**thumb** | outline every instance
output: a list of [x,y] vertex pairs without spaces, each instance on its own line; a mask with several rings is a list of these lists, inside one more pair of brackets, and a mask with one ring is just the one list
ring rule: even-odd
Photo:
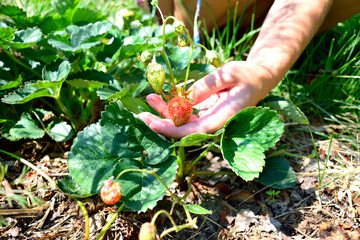
[[221,67],[217,69],[205,77],[195,82],[190,89],[191,90],[190,97],[193,101],[194,105],[198,104],[208,98],[212,95],[221,91],[225,89],[230,88],[236,85],[238,81],[239,72],[242,71],[241,66],[243,62],[230,62],[225,64]]

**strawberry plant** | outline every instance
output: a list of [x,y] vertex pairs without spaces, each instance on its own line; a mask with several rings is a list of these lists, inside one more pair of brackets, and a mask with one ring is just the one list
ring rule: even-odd
[[[136,116],[143,111],[154,111],[137,98],[130,97],[124,98],[121,87],[117,89],[115,81],[104,88],[100,98],[111,101],[102,113],[100,121],[85,128],[75,139],[69,155],[68,165],[71,177],[59,182],[65,192],[72,186],[84,195],[99,194],[106,180],[112,177],[121,187],[121,200],[115,204],[141,213],[155,207],[158,201],[164,197],[165,191],[169,191],[173,202],[182,205],[188,217],[188,224],[178,226],[173,222],[174,228],[170,231],[177,231],[185,227],[196,227],[195,220],[191,218],[190,213],[201,214],[212,213],[198,206],[187,206],[182,199],[176,196],[167,188],[176,178],[185,180],[187,176],[196,175],[195,166],[212,148],[220,149],[223,157],[236,174],[246,181],[256,181],[281,189],[295,185],[294,173],[287,162],[279,158],[272,158],[268,165],[265,153],[273,148],[283,133],[284,123],[280,120],[279,113],[289,117],[297,113],[297,121],[307,121],[300,110],[284,99],[269,99],[263,101],[262,106],[246,108],[229,120],[223,129],[213,134],[198,133],[187,136],[177,141],[171,141],[156,133]],[[186,123],[192,114],[192,105],[187,96],[186,83],[190,77],[196,81],[213,70],[221,64],[219,54],[205,48],[207,63],[203,63],[203,59],[197,58],[201,52],[192,41],[186,28],[171,16],[163,20],[162,33],[157,40],[151,39],[146,27],[140,27],[139,33],[144,31],[146,36],[143,45],[133,36],[133,44],[138,47],[138,55],[139,65],[155,93],[161,94],[168,103],[168,112],[176,126]],[[186,159],[185,148],[199,145],[207,146],[199,156],[190,161]],[[174,48],[171,44],[176,35],[186,33],[189,38],[189,46]],[[141,234],[152,236],[156,233],[154,227],[156,217],[154,216],[153,222],[142,227]],[[122,45],[116,54],[121,58],[127,56],[127,61],[131,60],[132,55],[124,53],[126,45]],[[173,34],[165,31],[168,22],[174,20]],[[281,173],[274,182],[271,175],[278,172]],[[166,211],[162,210],[158,214],[165,213],[173,223],[171,216]],[[273,167],[281,163],[281,168]],[[159,46],[158,39],[163,39]],[[168,91],[172,96],[169,100]],[[266,169],[271,169],[270,175]]]
[[[26,11],[15,6],[0,5],[0,34],[0,120],[2,136],[11,141],[27,138],[40,138],[47,134],[56,141],[74,140],[68,158],[69,176],[60,180],[57,187],[74,198],[83,198],[98,194],[105,203],[118,205],[118,211],[124,208],[137,212],[144,212],[155,207],[168,190],[173,202],[182,205],[188,222],[178,227],[169,213],[163,210],[156,213],[151,222],[143,227],[141,232],[151,240],[157,232],[155,224],[158,215],[165,214],[174,226],[163,232],[160,236],[188,227],[196,228],[196,220],[190,214],[212,214],[199,206],[188,205],[184,202],[191,189],[182,197],[177,197],[168,187],[176,178],[191,184],[189,177],[197,174],[195,165],[211,150],[218,150],[237,176],[246,181],[257,181],[267,186],[279,189],[291,187],[295,184],[294,172],[286,161],[278,157],[267,158],[266,154],[276,152],[275,145],[283,133],[284,123],[278,114],[303,124],[308,122],[302,112],[286,99],[274,98],[265,99],[259,106],[246,108],[231,118],[222,129],[213,134],[195,133],[178,140],[166,138],[154,132],[139,118],[138,114],[145,111],[158,114],[143,101],[147,94],[155,92],[168,102],[168,112],[175,126],[187,123],[195,111],[186,91],[187,85],[207,75],[221,65],[219,53],[194,43],[184,24],[171,16],[163,20],[162,26],[153,23],[150,16],[143,18],[135,9],[121,13],[121,24],[115,25],[100,13],[80,6],[79,1],[53,0],[51,14],[44,16],[40,14],[29,17]],[[185,149],[204,145],[203,151],[196,157],[187,155]],[[100,104],[105,105],[98,122],[96,111]]]

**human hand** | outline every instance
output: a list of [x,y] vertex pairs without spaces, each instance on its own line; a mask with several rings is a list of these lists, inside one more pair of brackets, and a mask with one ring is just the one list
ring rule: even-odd
[[150,113],[146,112],[140,113],[139,116],[151,129],[158,133],[168,137],[181,138],[193,133],[212,133],[222,128],[227,121],[234,115],[246,107],[255,105],[276,85],[277,81],[273,80],[270,73],[263,67],[250,62],[238,61],[233,61],[224,65],[205,77],[195,82],[190,89],[191,91],[189,98],[193,100],[193,108],[200,108],[197,115],[192,115],[188,123],[177,127],[169,117],[167,109],[167,103],[159,96],[155,94],[148,95],[147,100],[149,105],[166,119],[162,119]]

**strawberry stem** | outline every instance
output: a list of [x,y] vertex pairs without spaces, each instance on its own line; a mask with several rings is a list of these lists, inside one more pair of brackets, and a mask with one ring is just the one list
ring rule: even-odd
[[177,161],[179,166],[178,174],[178,178],[182,179],[184,178],[184,174],[185,166],[184,168],[185,162],[185,154],[184,147],[180,146],[179,149]]
[[77,203],[81,209],[83,213],[85,220],[85,235],[84,239],[87,240],[89,239],[89,228],[90,224],[89,223],[89,216],[87,211],[85,207],[82,202],[75,197],[72,197]]
[[186,33],[189,39],[190,45],[190,55],[187,68],[186,74],[184,82],[184,87],[183,85],[184,92],[186,89],[186,84],[188,79],[190,68],[192,56],[194,48],[195,47],[191,37],[189,31],[185,28]]
[[205,156],[206,156],[206,155],[217,142],[218,141],[215,141],[207,147],[191,164],[189,167],[188,166],[185,173],[187,176],[192,169],[198,162],[200,160]]
[[102,237],[106,232],[111,225],[118,215],[120,211],[124,208],[125,204],[123,203],[113,215],[109,222],[106,224],[100,233],[97,237],[96,240],[98,240],[102,239]]
[[[169,71],[171,77],[172,85],[176,85],[174,76],[172,71],[171,66],[165,51],[165,28],[166,22],[170,19],[176,20],[175,19],[175,18],[171,16],[168,16],[164,21],[163,16],[162,18],[163,20],[163,44],[161,54],[164,59],[165,62]],[[161,10],[158,8],[160,12],[161,14]],[[161,15],[162,16],[162,13]]]

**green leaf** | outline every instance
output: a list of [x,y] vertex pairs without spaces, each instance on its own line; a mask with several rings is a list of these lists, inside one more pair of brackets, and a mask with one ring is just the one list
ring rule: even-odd
[[11,17],[13,16],[17,16],[18,15],[26,17],[26,12],[18,7],[16,6],[10,5],[6,5],[2,4],[1,6],[0,4],[0,13]]
[[27,49],[22,49],[18,51],[20,51],[22,56],[27,59],[39,62],[40,61],[46,64],[50,64],[50,63],[55,61],[56,60],[60,57],[55,50],[47,48],[41,49],[25,48]]
[[3,137],[10,141],[17,141],[21,139],[16,137],[10,134],[10,131],[15,124],[17,122],[10,120],[8,121],[6,121],[3,125],[1,129],[1,133],[2,137]]
[[[68,25],[65,19],[61,15],[57,14],[54,14],[43,17],[40,17],[40,21],[35,19],[30,19],[28,20],[35,21],[37,26],[41,29],[44,34],[49,34],[56,31],[60,31],[64,29]],[[33,17],[36,18],[36,16]]]
[[172,145],[172,147],[185,147],[194,146],[205,141],[214,139],[218,138],[218,135],[202,133],[195,133],[184,137],[180,140]]
[[70,81],[68,78],[67,83],[68,83],[73,86],[81,88],[98,88],[109,85],[114,78],[110,75],[99,71],[93,70],[87,70],[89,71],[79,72],[70,76]]
[[55,94],[51,89],[45,88],[40,89],[29,85],[26,85],[21,88],[10,93],[2,98],[2,102],[10,104],[20,104],[25,103],[33,99],[41,97],[53,97]]
[[210,211],[200,206],[196,205],[186,205],[186,207],[191,213],[204,215],[205,214],[212,214],[212,211]]
[[9,81],[11,80],[0,79],[0,90],[4,90],[14,88],[19,86],[22,82],[22,76],[20,75],[17,76],[19,77],[15,80]]
[[61,122],[55,122],[52,124],[51,125],[49,130],[48,133],[51,138],[58,142],[61,142],[69,140],[74,134],[74,132],[69,124],[63,121]]
[[261,183],[272,188],[280,189],[284,189],[294,187],[296,184],[296,178],[294,170],[292,168],[286,160],[282,158],[278,157],[272,157],[274,158],[270,158],[266,159],[266,163],[262,173],[261,173],[259,177],[259,178],[255,180]]
[[70,72],[71,68],[70,63],[67,61],[59,61],[52,64],[46,66],[43,71],[42,75],[44,80],[52,82],[63,82],[67,77]]
[[[177,165],[175,157],[171,156],[170,143],[162,137],[154,132],[144,123],[125,110],[118,103],[110,103],[102,114],[102,118],[98,124],[93,124],[86,128],[75,137],[69,156],[68,164],[70,173],[75,183],[85,190],[85,193],[98,193],[103,183],[103,181],[112,177],[116,178],[121,171],[128,169],[143,169],[151,171],[155,169],[160,178],[168,185],[172,182],[175,177]],[[131,209],[135,211],[145,211],[149,208],[153,208],[159,199],[163,198],[166,189],[154,176],[144,173],[134,172],[130,172],[123,175],[119,180],[122,187],[122,201]]]
[[[123,159],[113,155],[102,144],[101,135],[102,131],[98,125],[94,124],[82,131],[75,140],[69,156],[69,167],[70,173],[73,177],[74,181],[87,191],[84,193],[94,193],[99,192],[102,182],[112,176],[115,177],[122,171],[126,169],[144,169],[151,170],[156,168],[157,172],[167,185],[171,183],[175,176],[176,168],[177,167],[175,159],[172,157],[166,161],[159,165],[152,166],[145,164],[141,161],[134,159]],[[128,207],[135,211],[144,211],[155,206],[157,201],[161,199],[165,193],[165,189],[157,179],[150,175],[141,173],[129,173],[124,175],[120,180],[122,188],[122,199]]]
[[106,18],[101,12],[92,10],[87,8],[77,8],[73,16],[72,20],[74,24],[79,23],[93,23],[98,21],[102,21],[106,19]]
[[81,198],[86,198],[91,196],[95,194],[90,194],[86,193],[86,190],[82,189],[78,184],[74,183],[71,177],[72,176],[65,176],[64,178],[57,181],[57,185],[60,190],[66,194],[72,197]]
[[[197,80],[202,78],[206,76],[210,73],[216,69],[214,66],[207,64],[198,64],[194,63],[196,64],[191,64],[188,79],[193,79]],[[187,69],[186,68],[181,70],[179,69],[175,69],[174,68],[173,73],[176,79],[181,80],[185,79]]]
[[14,22],[22,26],[22,27],[26,27],[26,24],[25,19],[27,18],[26,13],[25,11],[16,6],[10,5],[1,4],[0,7],[0,14],[6,15],[13,19],[14,21]]
[[283,132],[284,125],[275,111],[271,111],[267,108],[255,107],[251,107],[243,110],[230,119],[226,124],[225,127],[221,142],[222,154],[236,174],[248,181],[258,177],[265,164],[264,158],[265,158],[264,152],[270,147],[274,146],[281,136]]
[[[148,45],[146,41],[142,38],[138,36],[130,36],[125,38],[123,44],[116,53],[113,58],[125,59],[133,56],[139,54],[148,48]],[[157,47],[161,46],[162,42],[160,39],[156,38],[151,38],[149,42],[151,42],[151,45],[149,45],[149,48]]]
[[[165,49],[171,62],[171,66],[180,70],[181,70],[185,69],[188,65],[190,56],[191,48],[189,47],[184,47],[180,48],[179,47],[175,47],[171,48]],[[197,58],[201,51],[200,49],[194,49],[193,51],[191,60],[193,60]]]
[[307,118],[303,112],[296,106],[290,101],[286,99],[281,97],[271,96],[272,97],[268,97],[263,100],[264,106],[265,106],[277,111],[289,119],[296,122],[300,124],[309,124],[309,122]]
[[107,63],[111,63],[116,60],[113,56],[115,55],[118,56],[119,52],[115,50],[119,49],[123,42],[123,40],[126,36],[126,34],[118,28],[112,27],[109,31],[108,33],[102,41],[112,41],[110,42],[109,42],[104,45],[98,46],[99,49],[94,48],[95,56],[98,61],[106,62]]
[[124,107],[130,111],[136,113],[134,114],[138,114],[142,112],[151,112],[152,110],[149,106],[148,104],[147,104],[142,100],[138,98],[128,97],[121,97],[120,100]]
[[102,41],[98,37],[104,35],[111,29],[112,25],[109,21],[104,21],[102,22],[97,22],[93,24],[91,23],[87,25],[80,27],[73,25],[68,26],[66,30],[70,36],[70,40],[66,41],[63,39],[48,39],[48,43],[54,47],[60,50],[72,52],[81,51],[89,49],[93,47],[102,43]]
[[[106,100],[115,99],[119,96],[115,96],[115,94],[116,94],[122,90],[122,88],[118,80],[114,79],[109,81],[109,85],[98,89],[97,91],[97,95],[99,96],[101,100]],[[125,95],[120,95],[123,96]]]
[[0,39],[5,40],[9,40],[9,41],[13,39],[15,32],[15,30],[14,29],[9,27],[5,24],[1,22],[0,23]]
[[42,33],[40,29],[38,28],[28,28],[24,30],[16,31],[15,34],[14,39],[11,41],[4,40],[4,42],[8,44],[11,47],[16,49],[20,49],[27,48],[34,45],[39,41],[40,41],[42,37]]
[[133,114],[122,108],[120,104],[114,102],[106,107],[106,111],[102,113],[102,118],[99,124],[110,131],[107,132],[112,134],[117,133],[119,135],[115,135],[112,142],[105,142],[104,144],[109,150],[113,154],[123,158],[137,158],[142,157],[144,150],[146,153],[146,157],[144,158],[144,162],[151,165],[159,164],[167,159],[172,153],[170,142],[161,137],[153,131],[149,131],[149,127],[144,122],[137,118],[135,118]]
[[78,6],[79,2],[79,0],[53,0],[51,3],[55,10],[61,15],[65,14],[67,10],[71,10],[76,8]]
[[21,117],[19,121],[10,129],[10,134],[16,138],[22,139],[23,138],[37,139],[43,137],[45,133],[44,129],[39,128],[37,124],[31,117],[29,113],[24,113]]

